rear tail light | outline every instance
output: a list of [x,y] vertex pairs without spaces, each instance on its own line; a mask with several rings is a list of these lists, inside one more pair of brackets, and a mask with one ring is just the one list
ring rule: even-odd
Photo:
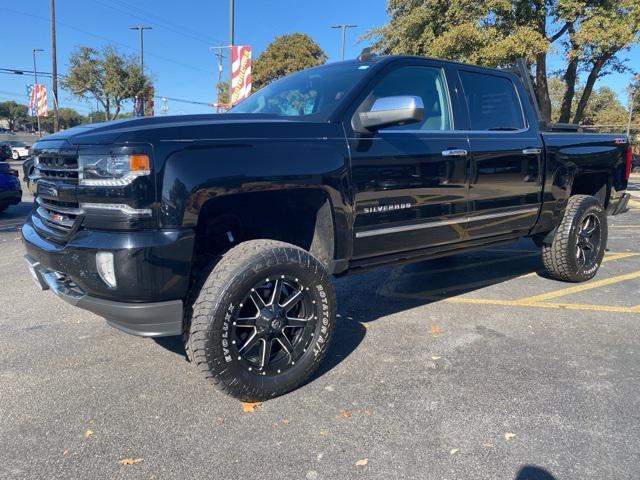
[[631,144],[628,143],[626,148],[625,157],[625,173],[624,177],[627,181],[630,178],[632,162],[632,149]]

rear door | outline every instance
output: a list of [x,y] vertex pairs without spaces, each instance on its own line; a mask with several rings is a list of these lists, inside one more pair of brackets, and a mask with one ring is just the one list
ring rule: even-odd
[[469,221],[466,228],[470,239],[525,231],[535,224],[541,199],[541,175],[543,144],[536,125],[529,125],[524,110],[526,97],[514,77],[509,74],[459,66],[458,73],[462,94],[461,99],[466,105],[470,151],[469,201],[468,205]]
[[354,242],[354,258],[363,258],[455,242],[462,238],[467,212],[466,184],[467,180],[466,168],[468,145],[465,131],[454,131],[453,119],[446,68],[442,65],[425,59],[392,63],[377,78],[355,107],[381,97],[409,95],[422,97],[425,108],[424,120],[420,123],[382,129],[369,137],[358,136],[346,125],[351,155],[353,184],[355,197]]

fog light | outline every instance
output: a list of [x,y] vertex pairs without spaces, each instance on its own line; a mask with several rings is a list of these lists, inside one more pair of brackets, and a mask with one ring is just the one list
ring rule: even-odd
[[96,253],[96,264],[99,275],[104,282],[111,288],[115,288],[117,284],[116,281],[114,263],[114,257],[112,252],[101,252]]

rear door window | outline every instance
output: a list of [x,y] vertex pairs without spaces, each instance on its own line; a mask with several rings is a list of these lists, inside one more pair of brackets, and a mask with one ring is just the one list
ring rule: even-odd
[[471,130],[490,130],[499,131],[520,130],[526,127],[521,105],[515,86],[511,80],[506,77],[464,70],[460,70],[459,73],[467,106]]

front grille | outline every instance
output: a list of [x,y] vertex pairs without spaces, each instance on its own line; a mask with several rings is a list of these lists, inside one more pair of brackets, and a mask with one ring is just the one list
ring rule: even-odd
[[79,216],[85,212],[79,208],[77,203],[58,201],[37,197],[38,208],[37,212],[46,225],[64,234],[69,233],[73,228]]
[[62,156],[40,155],[39,154],[38,159],[39,164],[38,171],[41,178],[49,180],[61,180],[73,183],[77,183],[78,179],[78,161],[76,156]]

